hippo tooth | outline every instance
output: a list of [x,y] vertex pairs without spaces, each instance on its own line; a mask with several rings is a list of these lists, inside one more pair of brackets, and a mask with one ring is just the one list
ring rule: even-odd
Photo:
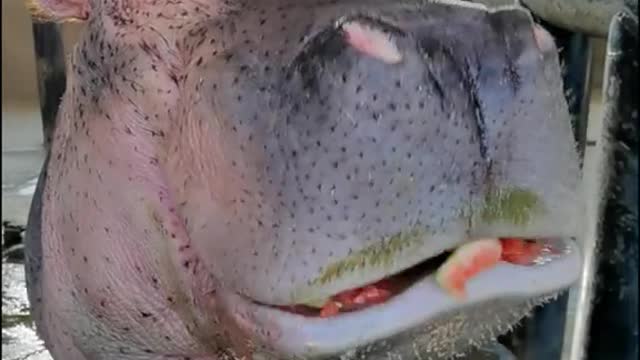
[[439,285],[452,295],[457,298],[461,299],[465,297],[465,283],[472,277],[484,270],[491,268],[500,261],[502,251],[501,242],[497,239],[479,239],[463,245],[456,249],[452,255],[440,266],[436,273],[436,280]]
[[387,34],[381,31],[362,24],[357,22],[348,22],[343,25],[342,28],[346,35],[346,40],[351,46],[365,54],[373,57],[390,64],[394,64],[398,63],[403,59],[397,47]]

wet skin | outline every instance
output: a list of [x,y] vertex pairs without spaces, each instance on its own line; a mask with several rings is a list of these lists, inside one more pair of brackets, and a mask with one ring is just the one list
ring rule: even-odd
[[[38,330],[55,359],[223,359],[261,354],[269,359],[322,358],[348,353],[358,358],[444,358],[502,334],[538,304],[574,283],[580,271],[579,251],[571,238],[580,235],[580,170],[563,93],[557,51],[549,34],[532,23],[529,13],[519,9],[491,11],[473,5],[366,0],[355,1],[267,0],[252,3],[184,0],[170,1],[36,0],[38,15],[59,20],[78,18],[87,20],[85,32],[69,61],[67,87],[49,155],[34,198],[26,242],[28,291]],[[386,278],[478,237],[562,239],[566,252],[544,265],[526,266],[502,263],[472,279],[463,300],[452,297],[435,283],[432,272],[414,276],[405,289],[383,304],[325,319],[282,309],[291,305],[316,306],[336,293]]]

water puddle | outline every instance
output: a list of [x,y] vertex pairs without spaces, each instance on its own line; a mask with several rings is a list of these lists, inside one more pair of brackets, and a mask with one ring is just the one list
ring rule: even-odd
[[2,360],[52,360],[52,358],[44,347],[43,343],[36,334],[29,311],[29,307],[26,289],[24,270],[24,265],[16,263],[6,263],[3,259],[2,266]]

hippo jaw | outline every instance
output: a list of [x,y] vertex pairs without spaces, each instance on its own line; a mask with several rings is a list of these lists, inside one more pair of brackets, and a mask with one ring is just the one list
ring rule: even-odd
[[374,359],[380,352],[403,356],[434,356],[443,358],[466,351],[469,346],[483,344],[507,330],[534,307],[554,298],[578,279],[581,267],[581,257],[579,249],[573,240],[568,240],[566,252],[561,256],[541,266],[525,266],[503,263],[481,273],[467,284],[467,296],[463,299],[455,299],[437,284],[433,273],[427,272],[400,293],[383,303],[352,312],[345,313],[329,318],[310,317],[285,311],[272,306],[264,305],[232,292],[223,295],[223,302],[238,323],[263,346],[258,346],[266,353],[277,354],[278,358],[314,358],[358,353]]

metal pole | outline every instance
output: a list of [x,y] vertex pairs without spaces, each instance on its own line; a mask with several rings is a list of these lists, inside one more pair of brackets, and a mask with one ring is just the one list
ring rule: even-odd
[[59,27],[59,25],[51,23],[33,23],[32,27],[33,31],[36,62],[36,70],[43,128],[44,145],[46,150],[49,150],[51,142],[61,98],[64,93],[66,86],[64,49]]
[[614,19],[610,34],[607,54],[608,58],[608,67],[606,73],[606,83],[605,106],[612,119],[609,133],[611,150],[610,165],[610,181],[607,191],[597,264],[588,346],[587,359],[592,360],[614,359],[619,360],[634,360],[638,358],[638,183],[638,107],[637,96],[639,88],[638,83],[638,28],[637,19],[622,14]]
[[595,182],[588,189],[602,189],[604,193],[588,194],[589,200],[587,207],[587,233],[584,240],[584,266],[581,281],[572,292],[572,300],[576,305],[576,313],[567,324],[565,331],[565,360],[603,359],[630,360],[638,357],[638,181],[638,105],[635,97],[638,91],[638,81],[637,18],[625,11],[616,15],[612,21],[608,40],[603,93],[604,107],[603,111],[604,128],[601,140],[602,148],[596,161],[597,167],[586,170],[585,177]]

